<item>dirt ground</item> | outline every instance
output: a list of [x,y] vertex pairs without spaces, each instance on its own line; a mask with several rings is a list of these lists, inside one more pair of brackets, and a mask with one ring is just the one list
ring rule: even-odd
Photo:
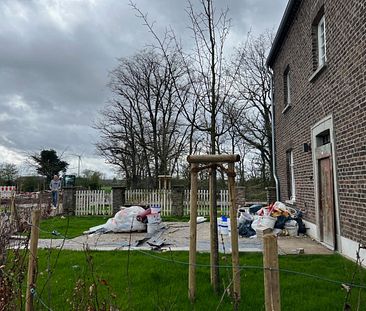
[[[39,241],[39,247],[44,248],[59,248],[63,243],[63,249],[81,250],[86,247],[97,250],[127,250],[131,244],[130,249],[150,250],[157,245],[163,250],[184,251],[189,251],[189,224],[181,222],[167,222],[161,224],[161,229],[151,236],[145,232],[137,233],[108,233],[102,234],[96,233],[77,237],[73,239],[65,240],[47,240],[43,239]],[[331,254],[332,252],[317,242],[306,236],[291,237],[281,236],[278,239],[278,247],[280,255],[295,254],[302,251],[306,254]],[[210,248],[209,222],[205,222],[197,225],[197,251],[202,252],[209,252]],[[243,238],[239,237],[239,252],[262,252],[262,240],[256,237],[248,238]],[[219,235],[219,252],[231,253],[230,236],[223,236]]]

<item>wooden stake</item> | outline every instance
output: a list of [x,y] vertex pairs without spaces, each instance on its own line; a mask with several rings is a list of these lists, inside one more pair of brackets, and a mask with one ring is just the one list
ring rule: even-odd
[[17,232],[20,228],[20,221],[18,213],[15,202],[15,191],[13,191],[11,192],[11,196],[10,217],[10,221],[12,225],[16,224],[16,230]]
[[188,292],[188,296],[192,304],[195,300],[196,288],[196,252],[197,244],[196,246],[197,238],[197,198],[198,190],[197,179],[198,173],[197,169],[199,164],[193,163],[191,165],[191,181],[190,204],[190,238],[189,261],[189,277]]
[[228,186],[229,190],[230,210],[231,237],[232,258],[233,274],[233,287],[234,301],[237,308],[240,301],[240,275],[239,260],[238,237],[237,218],[236,197],[235,184],[234,163],[228,163]]
[[31,291],[35,288],[36,279],[35,270],[36,272],[37,256],[38,245],[39,233],[39,227],[41,212],[40,210],[32,210],[32,221],[31,236],[29,254],[28,273],[27,280],[26,303],[26,311],[33,311],[33,295]]
[[215,292],[218,293],[219,289],[219,266],[218,241],[217,218],[217,206],[215,188],[216,190],[216,169],[211,168],[209,178],[209,200],[210,222],[210,248],[211,280],[211,284]]
[[15,219],[16,219],[15,216],[16,211],[15,210],[15,194],[12,190],[10,200],[10,221],[12,224]]
[[278,259],[277,238],[273,235],[269,234],[263,235],[263,254],[264,276],[265,300],[265,311],[281,311],[280,298],[279,268]]

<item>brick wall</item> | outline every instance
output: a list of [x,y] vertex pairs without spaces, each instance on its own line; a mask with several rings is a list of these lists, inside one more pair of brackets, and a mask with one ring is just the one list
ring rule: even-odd
[[[294,153],[296,190],[296,206],[306,211],[305,218],[315,223],[314,177],[313,173],[312,152],[303,152],[303,143],[311,143],[311,127],[328,115],[333,114],[336,166],[338,179],[339,201],[341,224],[341,235],[356,241],[361,240],[366,241],[366,202],[366,21],[366,2],[357,0],[340,1],[322,0],[303,0],[273,66],[274,71],[277,165],[280,184],[281,200],[287,200],[286,158],[286,150],[292,149]],[[326,24],[327,66],[315,79],[308,81],[313,74],[312,31],[312,23],[323,4]],[[284,104],[283,73],[289,65],[291,78],[291,107],[283,114]]]

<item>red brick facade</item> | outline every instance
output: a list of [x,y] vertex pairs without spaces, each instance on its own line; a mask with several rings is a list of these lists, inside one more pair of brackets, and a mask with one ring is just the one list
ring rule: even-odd
[[[332,116],[334,143],[333,147],[334,167],[336,186],[335,190],[340,236],[356,241],[361,241],[366,244],[366,1],[352,0],[303,0],[290,2],[295,3],[292,13],[288,13],[285,26],[280,29],[283,38],[277,41],[267,62],[273,70],[274,88],[276,156],[277,173],[279,180],[281,201],[288,201],[288,188],[286,160],[286,151],[293,150],[296,193],[295,205],[305,211],[304,218],[314,224],[317,224],[313,151],[304,152],[304,143],[312,143],[312,129],[316,123],[329,116]],[[326,32],[326,64],[318,74],[314,74],[314,56],[318,52],[314,46],[314,26],[320,13],[324,15]],[[289,67],[290,77],[291,105],[285,112],[285,102],[284,73]]]

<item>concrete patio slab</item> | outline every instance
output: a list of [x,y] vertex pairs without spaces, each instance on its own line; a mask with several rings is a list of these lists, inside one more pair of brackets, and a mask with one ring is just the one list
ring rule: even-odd
[[[144,232],[136,232],[132,233],[110,233],[100,234],[96,233],[77,237],[72,239],[59,239],[55,240],[43,239],[39,240],[39,248],[60,248],[72,250],[84,250],[86,247],[92,250],[105,250],[105,251],[134,249],[145,250],[150,250],[154,247],[148,245],[145,240],[140,246],[136,246],[138,241],[142,240],[148,235]],[[180,222],[168,222],[163,224],[164,229],[161,230],[154,235],[154,239],[160,243],[165,242],[161,250],[184,251],[189,251],[189,224]],[[332,251],[306,236],[292,237],[280,236],[278,239],[278,249],[280,255],[285,255],[301,253],[308,254],[331,254]],[[197,251],[202,252],[210,252],[210,244],[209,223],[205,222],[197,225]],[[239,237],[239,252],[262,252],[263,249],[262,240],[256,237],[248,238],[243,238]],[[231,236],[219,236],[219,251],[222,253],[231,253]]]

